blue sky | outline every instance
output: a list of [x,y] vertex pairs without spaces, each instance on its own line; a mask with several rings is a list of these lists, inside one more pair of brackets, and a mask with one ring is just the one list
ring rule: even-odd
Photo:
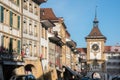
[[41,4],[41,8],[52,8],[54,12],[57,17],[63,17],[64,19],[64,21],[67,27],[67,29],[71,35],[71,39],[75,41],[77,43],[77,47],[86,47],[86,43],[85,38],[90,32],[93,26],[93,22],[95,15],[95,9],[96,5],[98,6],[97,9],[97,17],[99,21],[99,28],[101,31],[103,35],[107,37],[107,40],[105,45],[107,46],[112,45],[110,46],[117,44],[115,43],[119,43],[120,45],[120,0],[49,0],[45,3]]

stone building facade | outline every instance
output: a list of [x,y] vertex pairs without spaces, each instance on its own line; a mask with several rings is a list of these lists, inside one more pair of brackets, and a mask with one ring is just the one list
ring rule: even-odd
[[[65,78],[66,72],[68,76],[69,74],[69,80],[72,76],[76,76],[78,75],[74,70],[76,69],[76,65],[78,62],[76,54],[77,54],[76,47],[77,46],[76,42],[71,39],[63,18],[59,17],[56,17],[54,13],[51,8],[45,9],[40,8],[40,5],[45,2],[47,1],[45,0],[0,0],[0,76],[1,74],[0,79],[3,80],[9,80],[12,76],[17,75],[15,76],[22,75],[32,75],[38,80],[46,80],[46,78],[50,77],[50,80],[53,80]],[[64,65],[65,71],[63,68]]]
[[119,68],[120,64],[120,47],[118,43],[117,45],[113,46],[105,46],[105,50],[104,53],[106,56],[105,69],[106,67],[106,79],[108,80],[112,80],[112,78],[116,77],[120,77],[120,66]]
[[42,0],[0,0],[0,53],[1,65],[0,74],[3,76],[0,76],[1,80],[9,80],[10,77],[14,75],[22,75],[33,74],[37,79],[42,78],[42,70],[41,63],[39,58],[40,38],[40,34],[39,32],[41,28],[40,27],[40,18],[39,20],[40,14],[40,10],[39,5],[44,2],[46,1]]

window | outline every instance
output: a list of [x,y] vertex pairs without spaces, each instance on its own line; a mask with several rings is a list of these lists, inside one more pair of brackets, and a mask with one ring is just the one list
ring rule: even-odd
[[9,38],[7,36],[3,36],[3,42],[2,40],[3,44],[3,47],[7,49],[8,47],[9,49]]
[[4,23],[8,25],[10,24],[10,20],[9,22],[10,18],[10,11],[8,9],[4,9]]
[[31,1],[29,4],[29,11],[32,12],[33,12],[33,8],[32,3]]
[[42,38],[44,38],[45,30],[42,26]]
[[27,4],[27,0],[24,0],[23,6],[25,10],[26,9],[27,11],[28,7]]
[[22,46],[26,46],[26,40],[23,40]]
[[19,6],[20,1],[19,3],[19,1],[21,0],[11,0],[11,2]]
[[12,24],[14,24],[12,26],[17,29],[17,16],[14,12],[13,15],[11,16],[13,16],[12,20],[13,20]]
[[32,41],[29,41],[29,44],[30,56],[32,56]]
[[12,54],[13,50],[13,38],[10,38],[9,47],[9,53]]
[[34,28],[34,36],[37,37],[37,23],[35,23]]
[[45,58],[47,58],[47,47],[45,47]]
[[24,18],[23,27],[23,32],[27,34],[27,20],[28,19]]
[[36,4],[34,8],[35,15],[38,15],[38,10],[36,9],[38,9]]
[[17,53],[17,41],[14,37],[13,42],[13,52]]
[[[6,25],[7,21],[7,17],[11,17],[9,16],[7,16],[7,11],[8,11],[5,7],[3,13],[4,13],[3,17],[4,17],[3,23],[5,23]],[[9,15],[11,14],[9,13],[8,13]],[[9,20],[8,19],[8,21],[9,21]],[[9,25],[9,24],[8,23],[8,25]]]
[[0,16],[0,22],[2,22],[3,24],[4,18],[4,9],[1,5],[0,7],[0,14],[1,18]]
[[19,5],[19,0],[17,0],[17,5]]
[[41,51],[42,49],[43,58],[45,58],[44,49],[43,45],[41,48],[42,48]]
[[2,44],[2,47],[4,47],[4,36],[2,36],[1,38],[2,42],[1,40]]
[[34,56],[37,57],[37,44],[38,43],[34,42]]
[[45,28],[45,38],[47,41],[47,30]]
[[33,35],[32,28],[32,20],[29,20],[29,34],[32,35]]

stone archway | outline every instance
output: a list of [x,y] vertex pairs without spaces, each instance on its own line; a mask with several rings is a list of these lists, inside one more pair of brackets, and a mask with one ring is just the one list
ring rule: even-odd
[[33,73],[33,69],[36,67],[32,64],[27,64],[25,67],[25,74],[32,74]]

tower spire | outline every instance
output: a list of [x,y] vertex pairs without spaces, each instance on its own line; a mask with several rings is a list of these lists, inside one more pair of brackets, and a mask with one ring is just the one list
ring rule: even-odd
[[97,19],[97,5],[95,8],[95,19]]
[[98,22],[97,17],[97,5],[95,8],[95,17],[93,23],[93,27],[98,27],[99,20]]

